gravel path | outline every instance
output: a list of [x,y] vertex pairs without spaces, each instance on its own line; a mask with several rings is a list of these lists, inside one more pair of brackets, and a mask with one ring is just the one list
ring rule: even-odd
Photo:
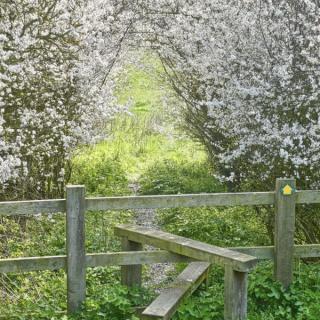
[[[152,287],[156,288],[156,291],[160,291],[159,285],[164,282],[167,278],[168,273],[174,270],[174,264],[170,263],[163,263],[161,264],[156,264],[150,265],[150,268],[148,269],[147,280],[144,284],[148,287]],[[156,209],[135,209],[134,223],[148,228],[156,229],[160,229],[157,223],[156,218]],[[128,186],[134,193],[136,195],[139,189],[138,184],[132,184]],[[148,251],[157,250],[159,249],[150,246],[144,246]]]

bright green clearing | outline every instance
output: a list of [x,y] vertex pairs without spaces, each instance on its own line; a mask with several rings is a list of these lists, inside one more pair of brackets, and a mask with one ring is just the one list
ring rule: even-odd
[[[117,165],[119,171],[124,174],[129,184],[138,183],[139,178],[151,167],[163,163],[182,163],[197,166],[208,166],[207,173],[210,167],[206,164],[206,155],[200,144],[194,142],[175,128],[170,113],[174,110],[169,110],[165,103],[168,90],[157,76],[159,66],[156,66],[152,75],[150,70],[140,70],[130,67],[128,76],[121,80],[118,90],[119,102],[124,105],[131,101],[129,111],[130,115],[120,115],[111,123],[108,138],[95,146],[83,149],[74,159],[74,171],[73,180],[87,185],[89,181],[81,179],[83,172],[89,172],[96,180],[93,184],[106,182],[105,191],[101,186],[97,193],[102,195],[103,191],[110,194],[110,180],[114,179],[116,168],[110,174],[109,181],[102,175],[107,167]],[[129,190],[122,190],[115,188],[121,195]],[[104,169],[99,177],[99,169],[102,165]],[[172,104],[175,98],[170,98]]]

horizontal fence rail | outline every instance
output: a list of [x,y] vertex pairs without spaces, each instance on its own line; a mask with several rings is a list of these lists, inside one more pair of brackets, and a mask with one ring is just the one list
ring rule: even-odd
[[[143,264],[166,263],[189,262],[196,261],[190,258],[162,250],[155,251],[145,251],[127,252],[105,253],[86,254],[86,267],[97,267],[122,265]],[[37,271],[66,269],[67,265],[67,257],[65,254],[60,256],[29,257],[5,259],[0,260],[0,273],[19,273]]]
[[42,200],[20,201],[14,201],[0,202],[0,215],[14,216],[21,215],[33,215],[45,213],[57,213],[66,211],[66,200],[62,199],[55,200]]
[[[171,208],[185,207],[218,206],[244,206],[267,205],[275,205],[275,192],[246,192],[244,193],[222,193],[200,194],[172,195],[148,196],[109,197],[93,198],[86,198],[86,210],[91,211],[125,210],[130,209],[148,209]],[[32,215],[44,213],[57,213],[66,211],[66,199],[57,199],[55,200],[10,201],[0,202],[0,215],[14,216],[17,215]],[[296,204],[313,204],[320,203],[320,190],[305,190],[303,191],[297,191],[295,195]]]
[[[0,260],[0,273],[19,273],[35,271],[65,269],[67,274],[67,287],[68,313],[72,313],[78,310],[86,295],[86,268],[92,267],[117,265],[121,267],[121,276],[123,283],[128,285],[141,283],[141,265],[146,264],[176,262],[193,263],[197,265],[203,261],[210,263],[216,263],[225,267],[225,320],[246,320],[248,272],[254,267],[258,260],[274,260],[274,276],[286,288],[292,283],[294,258],[320,258],[320,244],[300,245],[294,245],[295,221],[295,207],[299,204],[313,204],[320,203],[320,190],[307,190],[295,191],[296,181],[292,179],[277,179],[275,191],[265,192],[223,193],[137,196],[85,198],[85,186],[68,186],[66,199],[0,202],[0,216],[22,216],[57,213],[66,213],[67,237],[66,255],[60,256],[30,257],[4,259]],[[163,232],[130,225],[119,226],[115,228],[115,234],[121,237],[122,252],[85,254],[85,211],[98,211],[173,208],[186,207],[194,208],[198,207],[261,206],[274,206],[275,232],[274,246],[223,248],[218,247]],[[171,305],[165,310],[175,310],[174,304],[189,290],[185,290],[175,297]],[[149,251],[143,251],[143,244],[153,245],[163,250]],[[160,319],[170,319],[164,316]]]
[[175,195],[146,196],[128,197],[115,197],[87,199],[87,210],[91,210],[95,211],[100,210],[111,210],[134,209],[149,209],[166,208],[189,207],[212,206],[230,206],[253,205],[272,205],[274,202],[274,192],[258,192],[256,193],[225,193],[203,194]]
[[[122,265],[145,264],[168,263],[188,262],[197,261],[197,259],[188,258],[188,257],[163,250],[159,250],[155,251],[144,251],[108,253],[104,253],[86,254],[86,267],[97,267]],[[65,254],[60,256],[25,257],[18,258],[4,259],[0,260],[0,273],[22,273],[26,272],[37,271],[66,269],[66,258]],[[259,260],[274,260],[274,246],[268,246],[266,247],[232,247],[227,249],[254,256]],[[294,248],[294,258],[320,258],[320,244],[312,244],[310,245],[296,245]]]

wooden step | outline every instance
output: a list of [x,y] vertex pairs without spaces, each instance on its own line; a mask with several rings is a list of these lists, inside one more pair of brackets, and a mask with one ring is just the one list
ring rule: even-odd
[[170,319],[174,314],[183,300],[194,292],[207,277],[210,266],[210,263],[206,262],[194,262],[189,264],[186,268],[177,278],[170,287],[164,290],[143,312],[140,319],[164,319],[162,320]]

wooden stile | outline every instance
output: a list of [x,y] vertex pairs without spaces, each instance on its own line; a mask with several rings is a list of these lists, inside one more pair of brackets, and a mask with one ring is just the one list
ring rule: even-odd
[[161,294],[144,310],[141,316],[141,319],[146,320],[158,319],[165,320],[171,319],[171,318],[177,310],[181,302],[187,297],[194,292],[207,277],[209,272],[210,264],[206,262],[193,262],[188,265],[184,271],[180,274],[169,288],[163,290]]
[[256,265],[257,261],[255,257],[227,249],[211,245],[201,242],[185,238],[161,231],[133,225],[120,225],[115,227],[115,234],[121,237],[127,237],[129,240],[150,245],[195,259],[221,265],[221,266],[228,265],[232,266],[235,270],[242,271],[249,271]]
[[[174,284],[156,299],[143,313],[143,319],[170,319],[184,297],[191,293],[204,279],[210,264],[215,263],[225,267],[225,320],[245,320],[247,311],[247,281],[248,273],[256,264],[259,259],[273,259],[275,263],[274,274],[286,289],[291,283],[293,276],[293,257],[305,258],[320,257],[320,244],[294,246],[295,218],[295,204],[320,203],[320,190],[295,191],[295,179],[277,179],[275,192],[226,193],[147,196],[92,198],[85,199],[85,186],[66,186],[66,199],[0,202],[0,216],[30,215],[46,213],[66,212],[67,234],[67,256],[17,258],[0,260],[0,273],[67,269],[67,290],[68,314],[78,310],[86,295],[86,281],[85,276],[87,267],[114,265],[121,265],[122,283],[129,286],[141,285],[141,264],[172,262],[191,262]],[[137,226],[127,225],[115,227],[115,233],[122,238],[122,252],[85,255],[85,233],[84,218],[86,210],[102,211],[145,208],[146,209],[211,206],[243,206],[245,205],[275,205],[275,246],[259,247],[222,248],[159,231]],[[142,243],[155,246],[164,250],[150,252],[142,251]]]

